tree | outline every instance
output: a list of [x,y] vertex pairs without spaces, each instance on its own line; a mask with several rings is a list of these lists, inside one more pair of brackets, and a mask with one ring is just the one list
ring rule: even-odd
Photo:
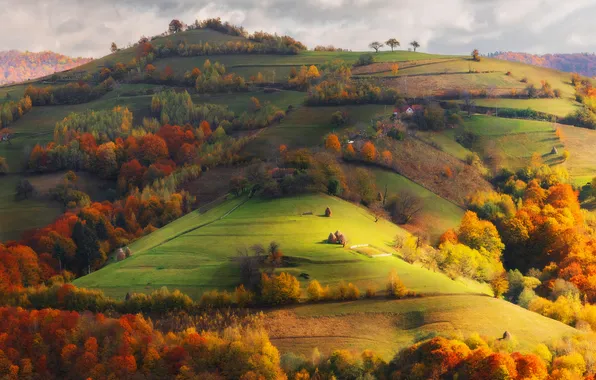
[[473,60],[479,62],[481,60],[480,55],[478,49],[474,49],[472,53],[471,54]]
[[379,221],[381,219],[387,218],[388,214],[381,204],[376,203],[370,207],[370,211],[372,215],[373,215],[375,219],[375,223]]
[[263,272],[261,280],[261,296],[264,303],[275,305],[293,303],[298,302],[300,295],[300,283],[295,277],[285,272],[283,272],[276,276],[274,275],[270,277]]
[[387,208],[394,222],[398,224],[407,224],[417,216],[424,208],[424,203],[419,197],[412,193],[407,191],[405,191],[390,199],[387,203]]
[[363,146],[361,150],[361,154],[363,159],[370,162],[374,162],[377,156],[377,154],[376,149],[374,145],[371,141],[367,141]]
[[26,199],[33,193],[34,189],[30,182],[26,179],[22,179],[17,183],[16,188],[16,194],[17,198],[24,196]]
[[333,134],[329,134],[325,142],[325,145],[326,149],[336,152],[340,152],[341,150],[341,145],[337,135]]
[[390,272],[386,286],[386,291],[387,297],[396,298],[402,298],[408,295],[408,290],[399,277],[395,269]]
[[379,49],[383,47],[384,45],[381,43],[377,41],[376,41],[369,43],[369,47],[375,50],[376,53],[378,53]]
[[386,45],[391,47],[391,51],[394,51],[394,48],[398,46],[400,46],[400,42],[396,39],[395,38],[391,38],[385,42]]
[[8,173],[9,169],[9,167],[5,158],[0,156],[0,175],[4,175]]
[[410,42],[410,45],[413,47],[414,51],[415,52],[418,47],[419,49],[420,45],[415,39],[414,41]]
[[509,287],[509,283],[505,274],[503,272],[503,274],[496,276],[490,283],[495,298],[501,298],[503,294],[504,294],[508,291]]
[[118,48],[115,42],[112,42],[111,45],[110,51],[113,53],[117,52],[118,50]]
[[181,31],[183,27],[183,26],[182,22],[176,19],[173,19],[169,24],[169,32],[172,33],[177,33]]
[[399,65],[397,63],[393,63],[391,67],[391,71],[394,76],[397,75],[399,69]]
[[468,91],[464,91],[461,96],[461,98],[463,101],[466,112],[467,110],[468,117],[472,117],[471,116],[476,103],[475,102]]
[[323,288],[317,280],[312,280],[309,284],[307,288],[307,293],[309,301],[315,302],[323,300],[327,297],[328,289],[327,290]]
[[72,237],[73,241],[77,247],[75,255],[81,264],[82,262],[87,274],[91,273],[91,267],[95,261],[97,259],[101,257],[98,237],[95,232],[80,221],[78,220],[73,229]]

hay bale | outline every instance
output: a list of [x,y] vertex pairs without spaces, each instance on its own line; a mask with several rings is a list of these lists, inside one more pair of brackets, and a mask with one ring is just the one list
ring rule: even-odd
[[121,261],[125,259],[126,258],[125,253],[121,250],[119,250],[117,254],[117,261]]
[[328,206],[325,210],[325,215],[326,217],[330,217],[332,216],[332,212],[330,208]]
[[553,147],[551,151],[551,154],[555,155],[558,154],[558,151],[556,147]]
[[502,340],[510,340],[511,338],[511,334],[507,331],[505,331],[503,335]]
[[132,257],[132,253],[129,247],[125,247],[124,251],[126,259],[127,257],[128,259],[131,255]]
[[330,233],[327,240],[329,244],[336,244],[337,242],[337,236],[335,234],[331,233]]

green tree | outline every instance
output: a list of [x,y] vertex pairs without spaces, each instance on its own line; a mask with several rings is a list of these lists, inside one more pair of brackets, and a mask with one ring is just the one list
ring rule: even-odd
[[374,49],[377,54],[379,50],[379,49],[383,47],[384,46],[381,42],[375,41],[374,41],[369,44],[369,47],[373,49]]
[[390,46],[392,52],[393,50],[394,52],[394,48],[398,46],[400,46],[400,42],[396,39],[394,38],[390,38],[384,43],[388,46]]
[[95,260],[101,258],[99,241],[95,232],[80,221],[78,220],[73,229],[72,238],[76,246],[77,246],[75,255],[77,259],[83,266],[87,270],[87,274],[91,272],[91,267]]
[[416,41],[415,40],[410,43],[410,44],[413,48],[414,52],[416,52],[417,48],[421,47],[420,46],[420,44]]

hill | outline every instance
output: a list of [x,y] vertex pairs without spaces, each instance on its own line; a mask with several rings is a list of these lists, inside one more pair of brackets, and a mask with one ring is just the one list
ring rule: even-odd
[[366,349],[372,349],[387,359],[391,359],[396,352],[416,342],[438,335],[465,338],[474,333],[494,339],[501,337],[504,331],[509,331],[518,343],[513,350],[532,351],[538,343],[549,343],[562,337],[578,334],[578,330],[559,322],[542,316],[505,301],[483,296],[460,294],[462,295],[441,295],[401,300],[366,300],[351,302],[302,305],[285,308],[281,310],[268,312],[266,316],[265,324],[272,341],[281,352],[292,352],[310,355],[315,347],[327,354],[340,347],[360,352]]
[[8,51],[0,51],[0,85],[23,82],[74,68],[92,61],[92,58],[83,58],[79,57],[75,58],[70,57],[49,51],[40,52],[36,53],[32,52],[23,52],[12,50]]
[[[231,290],[240,283],[240,270],[237,249],[275,241],[280,244],[285,258],[283,270],[297,276],[304,273],[326,285],[336,285],[342,280],[351,282],[364,289],[368,286],[382,287],[390,270],[394,267],[406,285],[414,291],[421,293],[476,293],[489,291],[479,284],[449,280],[447,276],[411,265],[395,257],[371,257],[350,246],[369,244],[378,255],[400,253],[392,247],[396,235],[406,236],[406,231],[384,220],[375,223],[374,218],[367,210],[336,198],[323,195],[309,195],[273,200],[254,199],[246,200],[238,198],[227,201],[203,214],[195,211],[130,245],[134,257],[107,266],[75,281],[76,286],[103,290],[106,294],[121,298],[128,292],[148,292],[165,286],[183,291],[197,299],[204,292],[215,288]],[[348,238],[348,247],[325,243],[329,232],[342,231]],[[334,214],[329,218],[323,216],[326,207],[330,207]],[[304,289],[308,281],[302,279]]]
[[573,72],[592,77],[596,75],[596,55],[592,53],[555,54],[548,54],[540,55],[517,52],[497,52],[488,54],[489,57],[499,59],[524,63],[532,65],[546,67],[568,72]]

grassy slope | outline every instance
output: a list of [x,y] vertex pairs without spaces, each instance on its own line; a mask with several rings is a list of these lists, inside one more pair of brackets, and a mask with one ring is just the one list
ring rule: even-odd
[[[391,268],[395,268],[407,286],[418,293],[473,293],[488,292],[487,287],[474,283],[453,281],[443,275],[410,265],[395,257],[369,258],[349,249],[323,243],[329,233],[339,229],[349,238],[349,245],[371,244],[388,253],[396,253],[390,245],[397,234],[407,234],[404,230],[386,221],[374,222],[374,218],[364,209],[338,199],[323,195],[312,195],[275,200],[252,199],[224,218],[208,225],[180,235],[181,232],[215,219],[233,208],[240,200],[231,200],[201,215],[192,213],[131,245],[134,256],[122,262],[112,264],[92,274],[74,281],[77,286],[102,289],[109,295],[121,297],[130,291],[145,292],[163,286],[180,289],[197,298],[204,291],[215,288],[232,290],[239,282],[239,265],[232,260],[236,255],[237,248],[259,243],[268,244],[271,240],[280,243],[285,256],[291,259],[292,265],[282,269],[298,276],[303,271],[324,284],[336,285],[341,280],[351,281],[362,288],[371,285],[381,288]],[[334,213],[331,218],[321,217],[326,207],[330,207]],[[314,215],[302,215],[309,211]]]
[[596,137],[596,131],[588,129],[562,125],[558,125],[562,132],[562,140],[565,147],[570,153],[570,157],[564,164],[569,171],[572,181],[575,185],[582,186],[591,181],[596,174],[596,157],[593,152],[593,148]]
[[505,301],[487,297],[468,295],[451,295],[400,300],[371,300],[326,304],[302,305],[271,312],[266,315],[266,325],[273,343],[283,352],[298,352],[309,356],[315,346],[322,352],[327,353],[334,349],[343,348],[360,352],[365,349],[372,349],[389,359],[400,349],[410,345],[416,341],[436,334],[464,338],[475,332],[490,338],[501,337],[504,331],[509,331],[519,344],[516,350],[531,351],[538,343],[547,342],[566,336],[579,333],[575,329],[557,321],[542,316]]
[[461,208],[447,200],[442,198],[421,186],[398,174],[384,169],[376,168],[372,170],[375,177],[378,190],[383,192],[387,184],[388,197],[395,194],[405,191],[415,194],[423,199],[424,207],[422,211],[411,224],[405,227],[414,231],[421,231],[427,233],[433,242],[437,240],[448,229],[457,227],[462,217],[464,212]]
[[[496,152],[504,166],[512,169],[516,169],[528,165],[532,154],[536,152],[543,156],[543,160],[547,163],[552,164],[561,163],[563,143],[555,136],[553,123],[529,120],[509,119],[479,115],[475,115],[465,121],[464,126],[454,131],[442,132],[446,135],[454,137],[464,131],[470,131],[478,135],[479,139],[471,149],[477,151],[481,156],[486,157]],[[555,155],[550,154],[553,146],[557,147],[559,154]]]
[[[476,99],[475,101],[476,105],[486,107],[494,107],[497,113],[499,108],[508,108],[524,110],[529,108],[539,112],[542,112],[560,117],[564,117],[570,113],[574,112],[579,107],[579,103],[573,101],[568,98],[544,99],[508,99],[497,98],[493,99]],[[463,101],[458,101],[458,103],[463,103]]]
[[32,199],[19,201],[15,201],[14,196],[15,187],[21,176],[13,175],[4,177],[0,177],[0,241],[16,240],[20,239],[22,233],[26,230],[36,228],[43,227],[50,223],[62,213],[62,208],[58,203],[37,199]]

